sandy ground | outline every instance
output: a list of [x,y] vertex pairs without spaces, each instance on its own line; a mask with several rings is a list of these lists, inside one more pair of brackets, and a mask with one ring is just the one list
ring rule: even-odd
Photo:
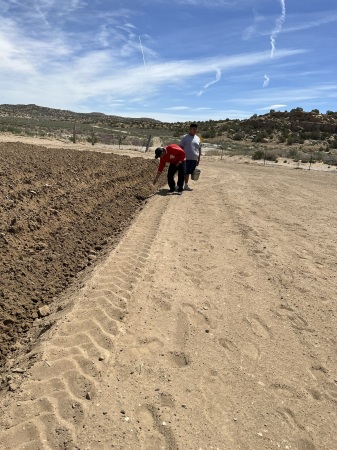
[[337,182],[335,173],[248,164],[229,159],[204,158],[200,166],[202,171],[200,179],[192,184],[193,190],[180,196],[166,196],[164,188],[149,200],[117,245],[73,291],[63,294],[68,306],[54,315],[55,325],[44,333],[34,350],[18,360],[14,374],[21,377],[19,389],[2,397],[0,404],[0,448],[5,450],[70,449],[93,450],[119,449],[248,450],[282,449],[303,450],[333,450],[337,448],[337,397],[336,256]]

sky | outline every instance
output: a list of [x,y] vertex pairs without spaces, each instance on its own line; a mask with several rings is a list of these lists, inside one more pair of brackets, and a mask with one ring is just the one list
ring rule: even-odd
[[265,114],[271,110],[282,111],[300,107],[307,111],[318,109],[324,113],[329,110],[337,111],[337,59],[335,53],[337,42],[337,0],[86,0],[0,0],[0,104],[30,104],[85,113],[96,112],[127,117],[156,119],[165,122],[178,122],[249,118],[254,114]]

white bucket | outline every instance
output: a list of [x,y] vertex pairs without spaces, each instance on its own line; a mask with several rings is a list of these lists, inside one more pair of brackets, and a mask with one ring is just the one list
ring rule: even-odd
[[194,181],[197,181],[199,178],[201,171],[201,170],[197,168],[195,169],[194,170],[191,175],[191,179]]

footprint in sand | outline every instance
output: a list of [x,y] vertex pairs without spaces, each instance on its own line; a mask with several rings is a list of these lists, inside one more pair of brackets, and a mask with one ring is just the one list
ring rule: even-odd
[[213,327],[208,317],[203,313],[198,311],[194,305],[188,303],[184,303],[178,310],[177,314],[175,336],[175,340],[178,348],[184,349],[186,346],[186,344],[189,339],[192,332],[197,331],[205,333],[206,332],[208,333]]
[[276,411],[281,417],[284,423],[292,429],[295,429],[304,430],[304,426],[297,421],[295,414],[290,408],[285,407],[283,408],[278,408]]
[[158,406],[149,404],[151,405],[142,405],[136,412],[136,420],[138,424],[138,432],[140,444],[140,448],[143,450],[157,450],[162,448],[165,449],[178,450],[178,446],[173,432],[170,426],[162,420],[158,412]]
[[[298,421],[294,412],[290,408],[284,407],[276,410],[277,414],[281,417],[284,425],[288,427],[292,430],[297,430],[299,434],[305,435],[309,434],[306,431],[304,426]],[[301,450],[316,450],[316,448],[312,441],[310,437],[302,437],[298,439],[298,440],[296,449]]]
[[235,344],[230,340],[226,338],[219,338],[218,341],[224,351],[225,355],[230,362],[238,366],[240,370],[250,375],[254,375],[257,370],[260,358],[260,353],[259,349],[253,342],[240,338],[237,339]]
[[310,331],[308,327],[308,322],[297,313],[289,306],[285,305],[280,305],[280,307],[276,312],[275,310],[276,315],[282,319],[282,320],[289,321],[291,326],[296,329],[301,330],[306,330]]
[[264,323],[260,317],[256,315],[252,315],[251,317],[247,317],[247,320],[250,325],[252,329],[253,333],[260,337],[266,338],[266,339],[271,337],[271,333],[269,327]]
[[332,401],[337,402],[337,384],[332,382],[327,382],[324,386],[324,390],[327,398]]
[[[208,423],[210,429],[220,436],[226,436],[226,445],[223,449],[232,449],[237,448],[237,443],[234,442],[229,431],[232,420],[230,419],[235,406],[231,400],[231,396],[229,392],[230,388],[226,379],[220,373],[213,369],[208,369],[210,370],[201,377],[199,386],[200,408],[198,412],[201,421],[206,424]],[[218,448],[216,446],[209,448]]]
[[220,345],[223,349],[226,357],[229,361],[236,364],[239,362],[240,358],[239,351],[235,344],[230,340],[226,338],[219,338],[218,341]]
[[189,303],[184,303],[181,308],[182,311],[187,315],[189,319],[191,324],[198,328],[203,330],[212,327],[209,318],[203,313],[197,310],[195,306]]
[[189,356],[182,352],[174,351],[168,354],[168,359],[171,363],[173,366],[180,367],[184,367],[190,364],[190,361]]
[[311,440],[305,439],[299,439],[298,444],[297,443],[298,450],[316,450],[316,447]]
[[260,351],[256,345],[252,342],[248,341],[243,341],[239,347],[240,353],[240,369],[245,372],[251,375],[255,374],[257,370],[260,358]]
[[288,385],[283,382],[275,382],[270,386],[274,391],[277,395],[279,395],[281,399],[288,398],[298,398],[302,397],[302,394],[296,389],[295,388]]

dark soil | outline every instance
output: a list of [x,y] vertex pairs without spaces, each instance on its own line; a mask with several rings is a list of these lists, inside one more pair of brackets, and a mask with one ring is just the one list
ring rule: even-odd
[[0,381],[7,360],[29,345],[29,333],[35,321],[40,320],[59,295],[72,285],[81,273],[94,262],[97,257],[117,242],[120,236],[146,198],[156,192],[151,182],[157,166],[153,160],[93,152],[87,152],[65,149],[52,149],[18,143],[0,144],[0,354]]

